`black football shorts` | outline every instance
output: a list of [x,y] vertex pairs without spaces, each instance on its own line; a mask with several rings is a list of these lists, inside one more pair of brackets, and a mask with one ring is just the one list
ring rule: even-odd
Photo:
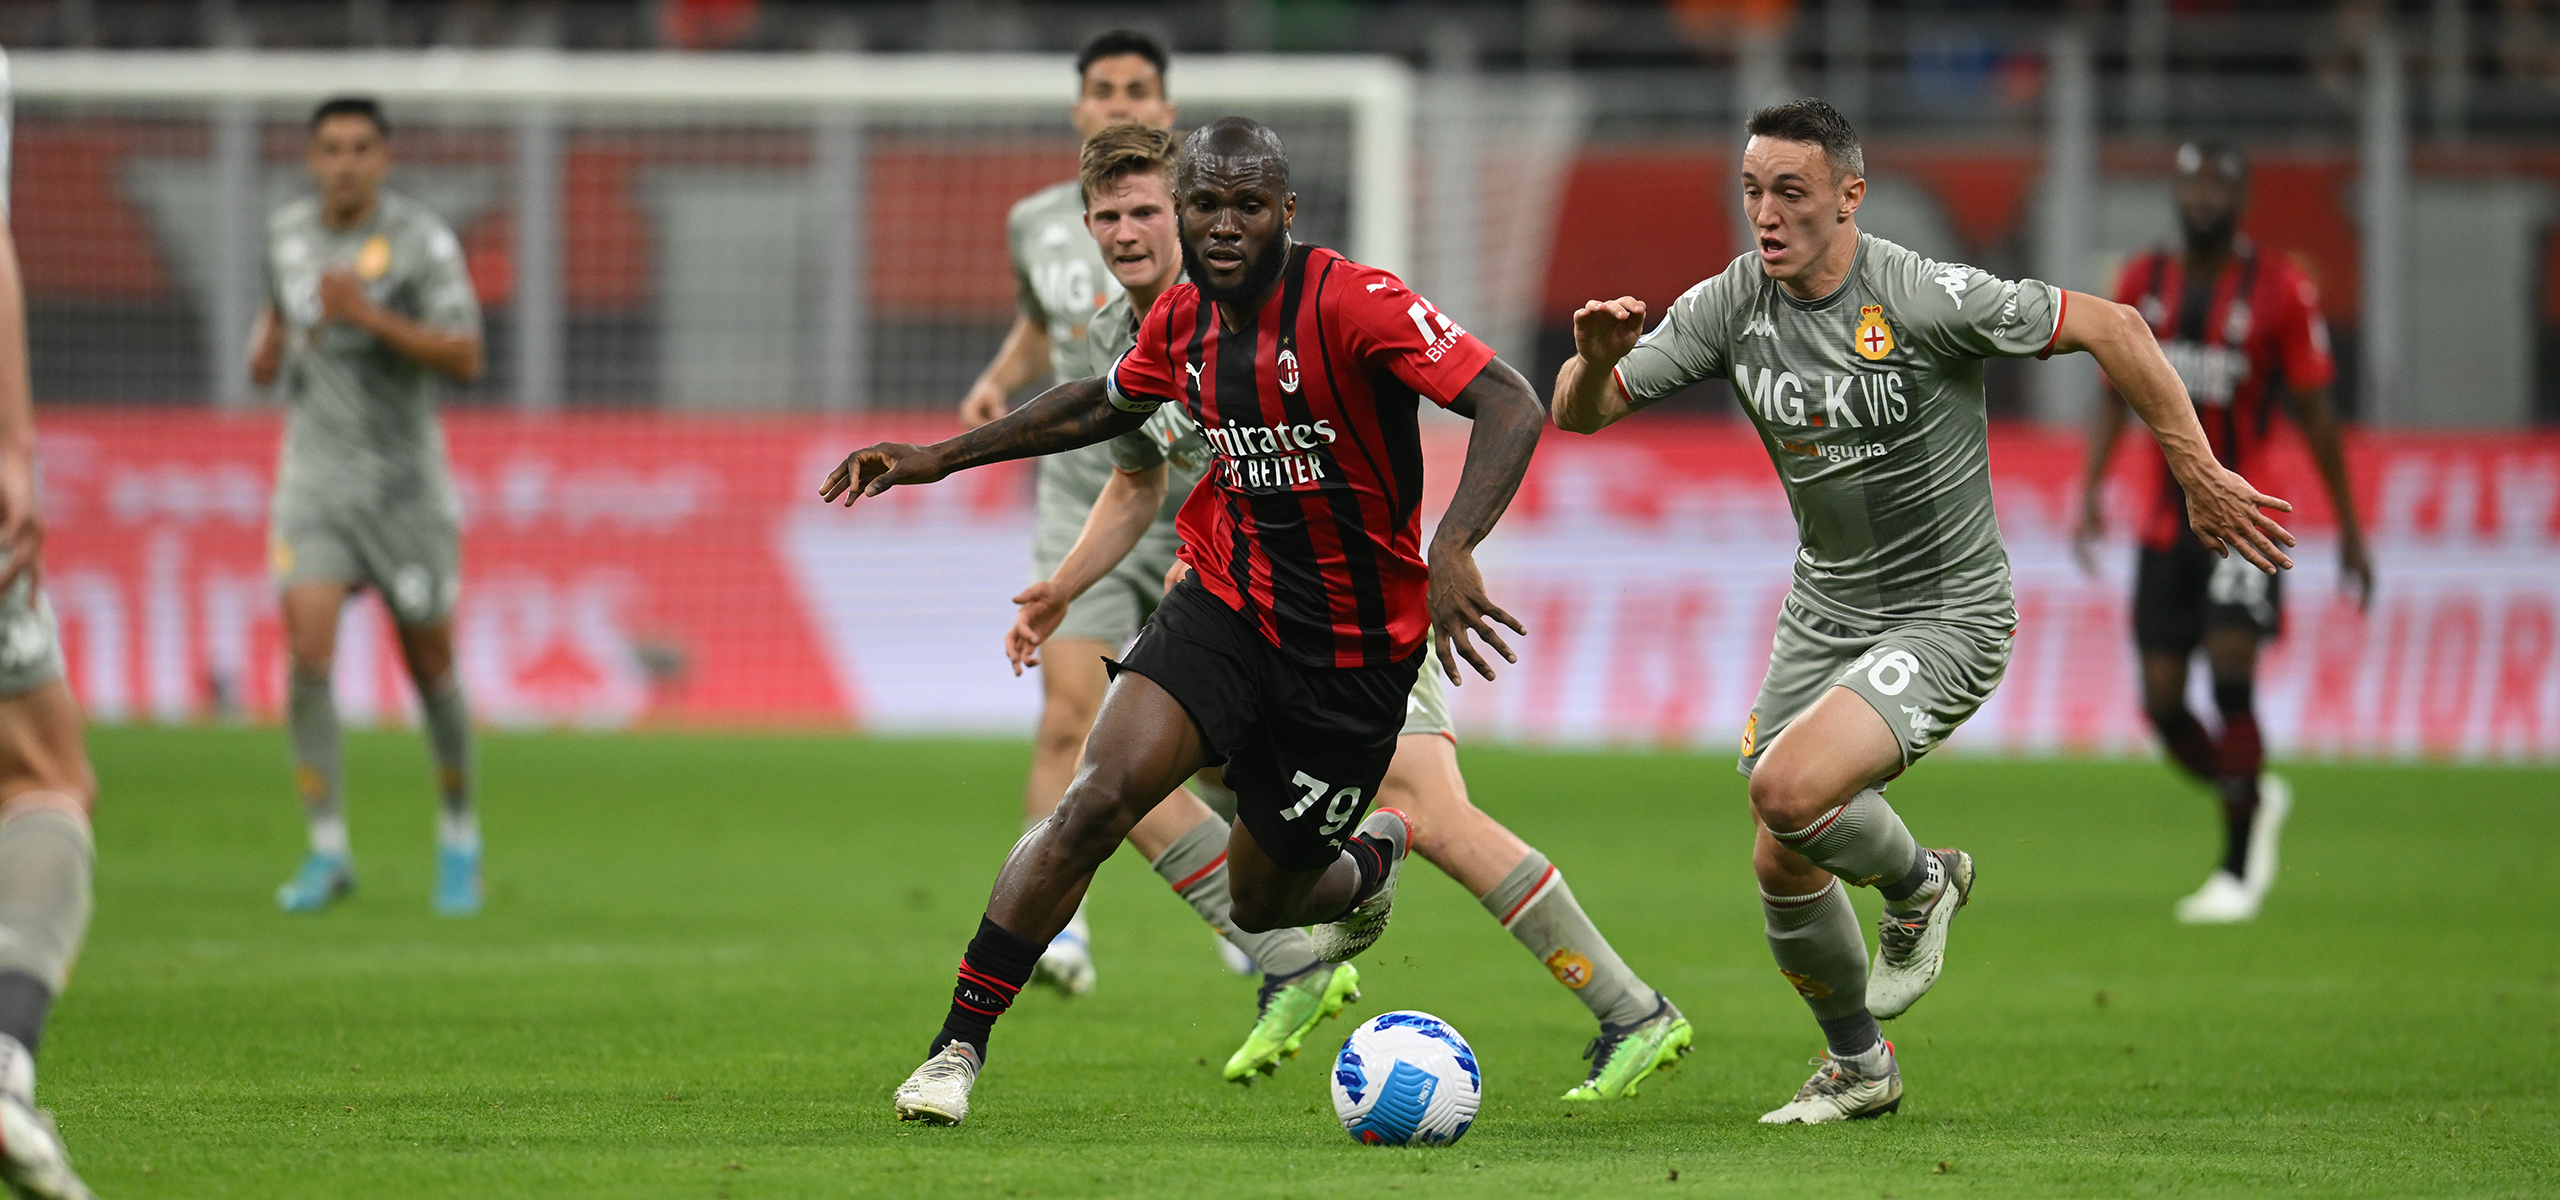
[[2190,655],[2209,631],[2226,628],[2248,629],[2271,641],[2282,633],[2282,573],[2268,575],[2236,553],[2218,557],[2188,530],[2182,530],[2179,540],[2168,551],[2142,547],[2137,563],[2133,616],[2137,648],[2145,652]]
[[1169,692],[1187,710],[1213,754],[1225,758],[1224,781],[1238,796],[1237,816],[1267,856],[1287,871],[1319,870],[1331,865],[1374,798],[1393,757],[1423,653],[1418,649],[1402,661],[1363,668],[1316,667],[1302,663],[1273,646],[1243,617],[1189,576],[1171,591],[1114,670],[1140,673]]

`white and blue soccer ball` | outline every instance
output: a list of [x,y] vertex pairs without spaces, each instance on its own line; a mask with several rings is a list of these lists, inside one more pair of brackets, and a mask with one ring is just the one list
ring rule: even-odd
[[1346,1041],[1336,1060],[1331,1086],[1336,1112],[1344,1128],[1356,1140],[1369,1145],[1443,1145],[1457,1142],[1469,1128],[1481,1102],[1481,1073],[1470,1046],[1447,1021],[1419,1011],[1396,1011],[1379,1015],[1358,1026]]

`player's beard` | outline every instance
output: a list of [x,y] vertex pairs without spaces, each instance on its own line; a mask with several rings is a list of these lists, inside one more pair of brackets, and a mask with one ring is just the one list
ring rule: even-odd
[[2188,252],[2197,255],[2209,255],[2223,251],[2233,244],[2238,216],[2236,210],[2219,217],[2209,224],[2200,225],[2181,219],[2182,235]]
[[1187,238],[1182,241],[1183,264],[1186,276],[1195,286],[1202,297],[1214,303],[1230,305],[1243,305],[1260,297],[1277,279],[1285,265],[1290,243],[1284,234],[1267,241],[1259,254],[1248,260],[1244,274],[1234,285],[1222,287],[1210,283],[1206,267]]

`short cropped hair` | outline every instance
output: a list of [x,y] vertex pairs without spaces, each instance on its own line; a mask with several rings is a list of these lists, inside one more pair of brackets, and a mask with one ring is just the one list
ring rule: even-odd
[[2245,154],[2231,143],[2215,137],[2185,142],[2177,151],[2176,164],[2179,175],[2195,175],[2209,168],[2236,183],[2245,183],[2248,176],[2248,163]]
[[1157,39],[1144,33],[1123,29],[1105,31],[1088,40],[1080,50],[1074,63],[1080,83],[1092,65],[1102,59],[1126,55],[1136,55],[1148,61],[1154,67],[1160,83],[1166,76],[1169,62],[1167,51]]
[[1864,177],[1863,153],[1857,132],[1844,115],[1820,98],[1809,97],[1765,108],[1753,113],[1747,125],[1748,134],[1816,145],[1822,149],[1833,170],[1833,183]]
[[379,134],[387,138],[391,131],[387,120],[378,101],[367,96],[344,95],[326,99],[314,109],[309,124],[310,131],[315,133],[324,122],[333,117],[348,115],[363,117],[373,124]]
[[1172,132],[1136,122],[1108,126],[1084,143],[1078,176],[1082,198],[1089,208],[1096,194],[1125,175],[1156,174],[1165,181],[1168,192],[1172,190],[1180,156]]

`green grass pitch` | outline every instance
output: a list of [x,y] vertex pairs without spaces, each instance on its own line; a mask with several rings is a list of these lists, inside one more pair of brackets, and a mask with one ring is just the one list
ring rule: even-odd
[[1631,1103],[1564,1105],[1591,1027],[1584,1010],[1458,888],[1417,860],[1355,1012],[1420,1007],[1453,1020],[1485,1065],[1486,1108],[1461,1145],[1427,1152],[1358,1147],[1333,1122],[1321,1069],[1348,1023],[1322,1026],[1310,1054],[1248,1091],[1215,1073],[1249,1023],[1253,988],[1219,967],[1209,935],[1132,854],[1108,863],[1091,894],[1101,990],[1082,1001],[1028,993],[1002,1025],[966,1127],[899,1126],[886,1101],[935,1028],[995,865],[1016,836],[1021,743],[774,736],[488,736],[482,744],[490,905],[475,921],[430,916],[431,807],[423,747],[410,735],[353,737],[349,787],[362,890],[325,916],[279,915],[271,896],[300,851],[277,732],[100,730],[99,908],[83,963],[46,1040],[41,1091],[90,1180],[109,1198],[501,1196],[1716,1196],[2553,1195],[2560,1183],[2560,909],[2549,867],[2560,846],[2560,776],[2547,770],[2298,766],[2284,884],[2254,926],[2189,930],[2168,917],[2214,853],[2209,803],[2155,764],[1935,760],[1893,789],[1923,839],[1973,851],[1982,879],[1936,993],[1887,1031],[1901,1045],[1908,1093],[1900,1115],[1847,1127],[1763,1129],[1753,1121],[1803,1080],[1818,1034],[1767,958],[1748,870],[1742,789],[1725,756],[1466,751],[1476,799],[1553,857],[1625,957],[1695,1020],[1697,1053]]

